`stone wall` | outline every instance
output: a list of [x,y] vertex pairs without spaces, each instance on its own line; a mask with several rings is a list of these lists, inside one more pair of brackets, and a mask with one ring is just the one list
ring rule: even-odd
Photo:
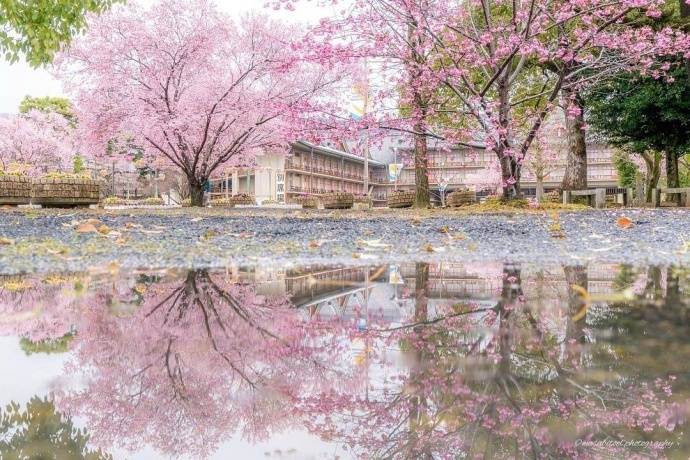
[[7,205],[28,204],[31,197],[31,179],[25,176],[15,175],[0,175],[0,205]]
[[42,178],[33,180],[32,195],[32,203],[49,206],[70,206],[96,204],[99,202],[100,194],[100,186],[99,182],[89,179],[61,178]]

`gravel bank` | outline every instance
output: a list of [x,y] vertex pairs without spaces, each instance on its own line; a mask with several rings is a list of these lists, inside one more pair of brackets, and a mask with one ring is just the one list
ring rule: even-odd
[[[643,264],[690,264],[690,209],[661,209],[657,210],[621,210],[565,212],[556,217],[551,213],[500,215],[463,215],[448,213],[427,213],[421,218],[409,213],[400,218],[390,213],[310,213],[283,211],[255,213],[250,210],[234,210],[210,213],[203,210],[150,213],[56,210],[24,211],[0,210],[0,237],[9,240],[0,245],[0,274],[90,270],[116,264],[123,269],[176,267],[183,268],[222,267],[230,264],[253,265],[271,264],[340,263],[399,262],[405,260],[446,261],[498,261],[540,264],[573,264],[589,262]],[[75,224],[94,217],[112,230],[108,236],[93,232],[77,233]],[[633,226],[624,230],[615,221],[623,214],[632,220]]]

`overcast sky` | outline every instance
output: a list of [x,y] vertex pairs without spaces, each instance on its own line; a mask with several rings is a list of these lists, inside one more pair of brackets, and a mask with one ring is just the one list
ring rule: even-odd
[[[34,69],[22,62],[11,65],[0,58],[0,113],[16,113],[20,102],[25,95],[40,96],[54,96],[63,94],[61,83],[53,78],[47,69]],[[252,10],[262,11],[291,21],[310,22],[315,20],[332,12],[333,7],[317,7],[317,0],[302,0],[295,12],[281,11],[277,12],[263,7],[268,0],[215,0],[221,9],[233,14],[240,14]],[[154,0],[145,0],[140,3],[149,4],[154,3]]]

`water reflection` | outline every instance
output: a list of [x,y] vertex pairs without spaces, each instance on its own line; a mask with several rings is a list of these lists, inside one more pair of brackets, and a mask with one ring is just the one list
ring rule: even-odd
[[[63,377],[52,383],[49,402],[68,415],[84,420],[97,447],[125,447],[133,452],[150,445],[162,456],[207,457],[230,439],[239,436],[254,444],[289,430],[305,430],[323,440],[346,447],[354,458],[555,458],[688,457],[690,444],[685,435],[690,381],[686,363],[689,356],[687,290],[690,286],[688,271],[672,267],[580,266],[540,268],[503,264],[476,265],[411,263],[398,266],[344,267],[308,267],[284,271],[232,268],[222,271],[155,272],[123,276],[80,275],[0,279],[0,333],[18,337],[26,354],[66,353]],[[3,425],[3,440],[11,430]]]
[[36,459],[60,459],[111,460],[112,456],[100,449],[89,449],[87,445],[89,438],[87,431],[74,427],[73,422],[55,409],[54,403],[49,400],[34,397],[23,407],[13,401],[6,405],[4,409],[0,409],[0,458],[7,460]]

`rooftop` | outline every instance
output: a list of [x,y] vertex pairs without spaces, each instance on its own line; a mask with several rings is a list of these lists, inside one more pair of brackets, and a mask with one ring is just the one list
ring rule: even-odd
[[[313,150],[318,153],[340,158],[343,158],[357,162],[364,163],[365,159],[364,157],[329,147],[321,146],[305,141],[300,141],[293,142],[292,146],[303,151],[309,151]],[[385,164],[377,160],[369,159],[368,161],[369,165],[376,166],[385,166]]]

